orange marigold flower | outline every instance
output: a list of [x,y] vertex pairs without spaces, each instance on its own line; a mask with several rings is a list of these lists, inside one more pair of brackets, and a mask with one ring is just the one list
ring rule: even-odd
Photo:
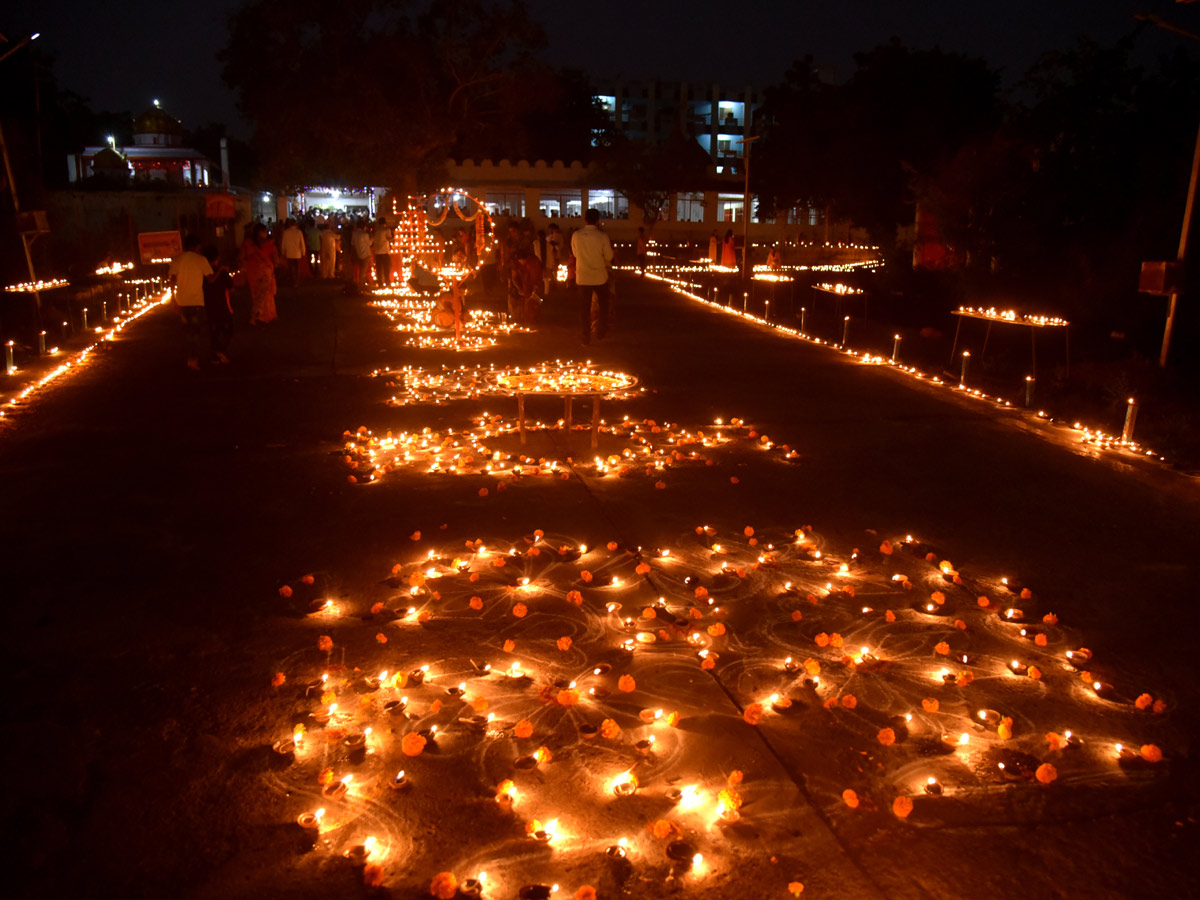
[[652,607],[647,607],[642,610],[641,616],[648,619],[653,619],[657,617],[656,610]]
[[1151,744],[1147,744],[1140,747],[1140,756],[1146,761],[1152,763],[1159,763],[1163,758],[1163,754],[1161,750],[1157,745]]
[[592,573],[588,570],[581,570],[580,575],[580,579],[585,583],[591,583],[593,579]]
[[571,647],[573,642],[571,637],[567,636],[563,636],[556,641],[556,645],[560,651],[568,651]]
[[471,703],[472,709],[477,713],[481,713],[485,711],[489,708],[489,701],[483,697],[475,697]]
[[842,792],[842,799],[846,806],[853,809],[857,808],[860,802],[857,793],[852,789],[847,789]]
[[814,637],[814,641],[818,646],[823,648],[829,645],[830,641],[829,635],[825,632],[821,632]]
[[624,674],[618,680],[618,689],[624,692],[633,692],[636,688],[636,682],[632,675]]
[[478,581],[481,575],[477,572],[471,572],[469,576],[469,581],[473,583]]
[[896,619],[895,613],[890,609],[885,612],[885,621],[888,623],[895,623]]
[[375,637],[376,641],[382,644],[388,642],[387,636],[381,632],[378,632]]
[[328,652],[332,650],[333,644],[332,638],[327,635],[320,635],[317,644],[319,650],[323,652]]
[[793,881],[788,883],[788,891],[794,896],[799,896],[804,890],[804,884],[798,881]]
[[830,646],[837,648],[841,648],[844,643],[843,638],[840,633],[834,632],[829,635],[829,640]]
[[481,610],[483,607],[483,599],[479,596],[472,596],[469,600],[469,607],[474,610]]
[[888,540],[883,540],[879,548],[879,552],[884,555],[892,555],[893,549],[891,542]]
[[724,805],[726,809],[735,811],[741,808],[743,800],[740,794],[731,787],[721,790],[718,794],[718,803]]
[[488,488],[480,488],[478,492],[478,496],[482,498],[486,498],[489,494]]
[[1032,598],[1032,593],[1030,589],[1026,588],[1022,588],[1020,595],[1021,599],[1027,600]]
[[424,609],[419,612],[416,619],[419,624],[424,624],[430,621],[432,617],[432,610]]
[[513,606],[512,613],[516,618],[522,618],[527,615],[528,610],[527,606],[523,603],[518,603]]
[[607,549],[610,551],[616,551],[618,548],[618,543],[614,541],[607,542]]
[[1049,784],[1056,780],[1058,774],[1056,769],[1052,764],[1046,763],[1042,763],[1035,771],[1035,776],[1038,781],[1043,784]]
[[940,655],[948,655],[950,651],[948,643],[943,641],[936,644],[934,648],[935,652]]
[[1140,710],[1144,710],[1150,707],[1153,703],[1153,697],[1147,693],[1143,693],[1136,698],[1135,703],[1136,708]]
[[660,480],[655,483],[654,487],[658,490],[665,490],[666,486],[665,482]]
[[321,696],[321,704],[325,706],[329,706],[337,701],[337,694],[331,690],[325,690]]
[[855,709],[857,705],[857,697],[849,692],[841,697],[841,705],[847,709]]
[[575,900],[597,900],[597,893],[594,887],[587,885],[583,885],[575,892]]
[[567,601],[577,606],[581,606],[583,601],[583,597],[580,591],[576,590],[572,590],[567,593],[566,597]]
[[944,592],[936,591],[931,594],[931,598],[935,604],[940,606],[945,604],[945,597]]
[[908,817],[913,810],[913,803],[912,799],[906,796],[900,796],[894,799],[892,807],[893,813],[899,818],[903,819]]
[[791,616],[791,621],[796,622],[801,621],[803,617],[803,614],[801,610],[797,609],[792,611]]
[[373,604],[370,610],[371,613],[376,615],[382,612],[384,608],[384,604],[381,602],[377,602]]
[[458,894],[458,883],[454,874],[447,872],[440,872],[433,878],[430,888],[430,894],[438,900],[452,900]]
[[922,702],[923,709],[928,713],[935,713],[939,711],[940,704],[937,698],[925,698]]
[[636,574],[643,575],[649,574],[651,570],[651,566],[647,563],[644,562],[637,565],[635,569]]
[[715,657],[710,656],[703,659],[701,663],[701,669],[708,671],[715,668]]
[[740,769],[735,769],[730,772],[726,782],[731,786],[735,786],[742,783],[744,779],[744,774]]
[[758,725],[763,715],[763,707],[757,703],[752,703],[747,705],[743,713],[743,718],[745,722],[751,725]]
[[410,540],[414,541],[419,541],[421,538],[421,533],[418,529],[410,535]]
[[1050,732],[1045,735],[1045,739],[1048,745],[1048,749],[1051,751],[1057,751],[1063,749],[1064,745],[1063,737],[1054,732]]
[[880,744],[884,746],[892,746],[895,742],[895,733],[891,727],[885,727],[878,732],[877,737]]
[[522,719],[514,727],[514,736],[518,738],[529,738],[533,732],[533,725],[531,721],[527,719]]
[[363,881],[366,886],[373,887],[378,887],[382,885],[384,876],[384,870],[381,864],[369,863],[364,866],[363,873]]
[[649,830],[655,838],[664,839],[670,836],[675,831],[675,826],[668,819],[658,819],[652,823]]
[[441,711],[443,704],[442,699],[436,699],[430,704],[429,709],[429,714],[435,714]]
[[708,592],[707,588],[701,585],[702,586],[697,586],[694,590],[694,595],[696,599],[703,599],[708,596]]
[[1040,680],[1042,677],[1042,671],[1036,666],[1030,666],[1027,671],[1028,677],[1034,680]]
[[1047,637],[1044,633],[1040,633],[1035,636],[1035,645],[1042,647],[1047,646],[1048,641]]
[[743,530],[744,535],[747,537],[752,537],[755,533],[755,529],[751,526],[746,526]]
[[286,682],[286,675],[282,672],[277,672],[273,675],[271,683],[273,687],[280,687]]
[[821,665],[818,660],[811,658],[806,658],[803,665],[807,673],[811,676],[816,676],[820,674],[821,670]]
[[504,653],[511,653],[515,648],[515,642],[510,639],[506,639],[502,647]]
[[325,768],[318,774],[318,783],[323,786],[326,786],[332,784],[334,780],[334,773],[332,768]]
[[1043,616],[1043,623],[1052,626],[1058,624],[1059,619],[1056,614],[1052,613],[1048,613]]
[[688,614],[689,618],[696,619],[701,619],[704,615],[702,611],[694,607],[689,609]]
[[558,704],[565,707],[577,705],[580,695],[578,690],[567,688],[559,691],[556,698]]
[[936,562],[937,558],[933,552],[928,552],[925,557],[925,560],[929,562]]
[[279,595],[284,598],[289,598],[292,596],[293,592],[291,587],[287,585],[282,585],[278,590]]
[[984,596],[979,596],[977,599],[978,606],[982,608],[986,608],[990,605],[990,601],[988,597]]
[[607,739],[614,739],[620,735],[621,731],[620,727],[612,718],[607,718],[602,721],[600,728],[600,732],[601,736]]
[[[736,476],[730,476],[730,483],[736,485],[740,483],[740,479]],[[713,461],[709,460],[707,464],[711,465]]]
[[958,686],[966,686],[972,683],[976,679],[972,671],[964,671],[958,675]]
[[724,635],[726,631],[725,624],[718,622],[708,626],[707,630],[708,634],[715,637]]
[[1167,705],[1163,699],[1157,699],[1152,706],[1152,711],[1157,714],[1161,714],[1166,711]]
[[838,708],[839,702],[838,698],[831,696],[824,701],[824,709],[831,710]]

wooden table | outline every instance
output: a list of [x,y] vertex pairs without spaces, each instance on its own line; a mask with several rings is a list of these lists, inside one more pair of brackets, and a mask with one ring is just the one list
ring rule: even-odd
[[602,392],[559,392],[535,390],[524,391],[515,389],[518,405],[518,426],[520,445],[526,444],[525,423],[525,399],[526,395],[545,396],[559,395],[564,399],[566,432],[570,433],[573,423],[573,401],[577,398],[591,398],[592,402],[591,445],[595,449],[598,445],[598,430],[600,422],[600,416],[599,411]]

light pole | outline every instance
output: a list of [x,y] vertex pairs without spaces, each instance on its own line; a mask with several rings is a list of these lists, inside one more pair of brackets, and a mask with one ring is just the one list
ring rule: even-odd
[[743,155],[745,180],[744,184],[743,237],[743,259],[742,272],[743,280],[749,280],[751,270],[749,260],[750,243],[748,237],[749,222],[751,209],[751,200],[749,183],[750,167],[750,144],[759,139],[759,135],[742,138],[736,142],[744,147]]
[[[36,286],[38,282],[30,250],[28,234],[22,226],[20,204],[7,146],[2,127],[0,127],[0,152],[2,156],[16,220],[17,226],[20,231],[23,248],[35,301],[37,325],[41,325],[41,313],[40,294]],[[0,63],[17,51],[39,37],[40,33],[36,32],[21,40],[0,57]]]

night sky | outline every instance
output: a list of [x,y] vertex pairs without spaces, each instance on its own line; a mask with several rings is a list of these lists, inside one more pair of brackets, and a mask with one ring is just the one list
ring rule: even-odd
[[[1132,28],[1134,12],[1148,12],[1200,33],[1200,5],[1163,0],[1003,0],[986,4],[969,0],[752,0],[745,2],[650,0],[527,0],[535,16],[549,33],[548,60],[607,75],[765,85],[778,81],[792,61],[809,53],[840,80],[853,72],[853,55],[898,35],[908,46],[940,48],[985,57],[1012,81],[1044,50],[1070,47],[1080,35],[1111,42]],[[11,41],[40,30],[39,51],[53,56],[60,85],[88,97],[94,109],[141,111],[155,98],[190,127],[220,120],[243,136],[248,130],[235,113],[233,97],[221,81],[215,55],[225,43],[227,15],[241,0],[214,0],[196,5],[146,0],[101,3],[72,0],[18,0],[0,13],[0,29]],[[1141,42],[1145,59],[1182,45],[1200,44],[1150,27]],[[23,64],[18,54],[2,65]]]

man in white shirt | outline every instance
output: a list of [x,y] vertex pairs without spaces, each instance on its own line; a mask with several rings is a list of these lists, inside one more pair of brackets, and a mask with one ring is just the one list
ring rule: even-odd
[[286,262],[292,288],[299,284],[301,259],[306,256],[307,248],[305,236],[295,219],[289,218],[281,237],[281,252]]
[[392,240],[392,232],[383,216],[379,216],[372,234],[371,247],[375,259],[376,281],[377,287],[383,288],[389,286],[391,279],[391,265],[390,252]]
[[205,335],[206,319],[203,290],[205,278],[213,274],[212,267],[206,258],[197,251],[200,241],[199,236],[189,235],[183,242],[183,252],[171,261],[168,274],[172,292],[172,298],[184,325],[185,341],[188,354],[187,367],[195,371],[199,370],[200,349]]
[[591,207],[585,214],[585,226],[574,233],[571,239],[571,250],[576,260],[575,277],[580,304],[582,343],[586,345],[590,343],[592,329],[591,300],[595,295],[599,315],[596,327],[596,340],[603,339],[607,331],[611,292],[610,268],[613,258],[612,244],[607,234],[598,227],[599,211]]

